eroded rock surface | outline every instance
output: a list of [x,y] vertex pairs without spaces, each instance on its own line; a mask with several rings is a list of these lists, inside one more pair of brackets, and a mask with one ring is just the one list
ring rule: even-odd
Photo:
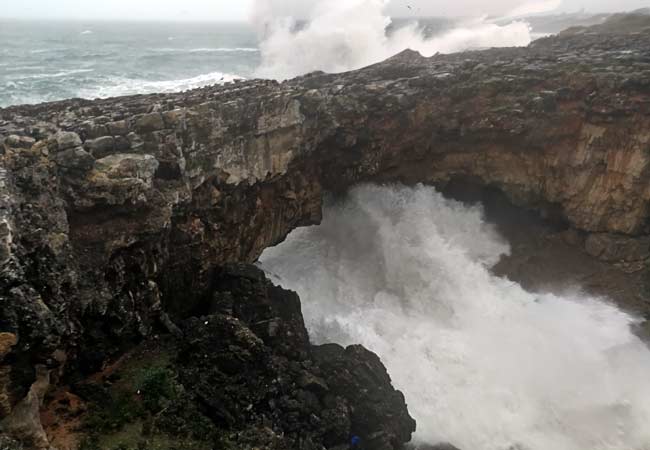
[[[55,396],[47,409],[55,409],[77,397],[84,405],[82,411],[76,438],[54,441],[60,450],[68,450],[85,434],[83,449],[110,450],[144,448],[207,450],[218,448],[236,449],[319,450],[326,448],[348,448],[351,436],[357,436],[367,450],[394,450],[410,439],[416,423],[408,414],[403,396],[391,386],[391,380],[377,356],[359,346],[347,347],[327,346],[334,357],[323,358],[323,348],[310,346],[297,295],[273,285],[259,268],[239,263],[218,269],[210,277],[212,286],[203,293],[207,299],[200,315],[182,322],[179,336],[149,341],[108,370],[70,387],[71,392]],[[59,423],[51,420],[46,423],[51,436],[61,436]]]
[[[0,332],[6,337],[0,349],[0,420],[10,420],[47,371],[54,382],[67,373],[94,374],[109,360],[162,327],[178,335],[183,319],[206,314],[205,305],[215,301],[202,295],[210,287],[214,268],[232,262],[254,262],[264,248],[278,243],[295,227],[319,223],[322,190],[341,191],[360,181],[395,181],[445,184],[461,177],[500,189],[516,204],[555,215],[586,234],[596,233],[588,248],[607,258],[646,258],[646,250],[624,240],[645,238],[649,230],[650,167],[650,32],[642,29],[629,33],[580,32],[536,41],[528,48],[490,50],[424,58],[410,50],[363,70],[337,75],[313,74],[283,83],[255,80],[173,94],[159,94],[90,101],[78,100],[0,109]],[[406,437],[387,428],[386,443]]]

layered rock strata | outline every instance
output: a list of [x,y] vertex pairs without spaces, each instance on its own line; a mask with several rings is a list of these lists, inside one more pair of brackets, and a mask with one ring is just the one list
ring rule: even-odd
[[[0,109],[0,416],[4,428],[26,435],[15,424],[17,415],[38,409],[43,384],[60,384],[70,372],[90,375],[127,349],[161,328],[182,335],[181,321],[203,313],[215,268],[233,262],[254,262],[265,248],[281,242],[293,228],[319,223],[323,191],[342,192],[355,183],[366,181],[445,184],[462,179],[501,190],[516,204],[539,211],[589,235],[586,250],[603,259],[646,263],[650,228],[650,30],[638,29],[629,33],[580,32],[536,41],[527,48],[486,50],[425,58],[410,50],[364,70],[334,75],[316,73],[283,83],[255,80],[173,94],[155,94],[91,101],[78,99],[48,104]],[[36,422],[27,433],[35,446],[47,445],[41,426]]]

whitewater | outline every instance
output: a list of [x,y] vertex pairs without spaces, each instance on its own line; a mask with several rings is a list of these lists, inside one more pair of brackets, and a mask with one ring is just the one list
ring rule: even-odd
[[242,79],[259,77],[282,80],[317,70],[339,72],[360,68],[385,59],[407,48],[415,49],[426,56],[478,48],[527,45],[532,39],[531,28],[523,21],[514,19],[508,23],[498,25],[483,18],[450,21],[445,27],[431,26],[416,20],[394,21],[385,12],[386,1],[380,0],[316,0],[303,3],[308,6],[302,19],[276,11],[272,2],[258,2],[252,22],[236,24],[195,23],[79,22],[24,22],[0,21],[0,41],[5,44],[0,50],[0,107],[79,97],[88,99],[159,92],[175,92]]
[[510,247],[484,219],[482,208],[445,199],[431,187],[363,186],[353,189],[344,200],[328,202],[321,226],[295,230],[283,244],[265,251],[260,264],[276,282],[299,293],[310,334],[314,343],[336,342],[345,345],[360,343],[380,355],[397,388],[404,392],[410,411],[419,424],[414,441],[421,443],[449,442],[465,450],[640,450],[650,448],[650,382],[650,350],[629,328],[638,321],[603,299],[576,294],[562,296],[529,292],[510,280],[494,276],[489,270]]

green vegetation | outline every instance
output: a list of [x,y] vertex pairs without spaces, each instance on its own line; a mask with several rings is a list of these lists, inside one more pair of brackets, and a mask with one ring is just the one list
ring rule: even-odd
[[171,355],[157,351],[135,357],[125,361],[117,371],[110,377],[113,382],[107,387],[93,384],[85,387],[92,395],[87,416],[83,422],[81,431],[86,437],[80,445],[81,450],[205,450],[234,448],[207,417],[201,413],[192,395],[179,383],[171,361]]

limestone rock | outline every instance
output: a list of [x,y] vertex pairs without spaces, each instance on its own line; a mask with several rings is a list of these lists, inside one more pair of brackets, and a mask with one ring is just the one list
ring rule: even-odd
[[[224,360],[224,372],[230,365],[259,368],[248,355],[265,354],[263,347],[285,348],[292,361],[304,361],[311,353],[299,322],[283,319],[297,313],[298,299],[283,294],[285,309],[269,307],[268,314],[250,310],[228,290],[212,289],[216,269],[228,263],[253,263],[266,247],[280,243],[293,228],[319,223],[323,191],[339,193],[362,181],[445,184],[468,179],[504,192],[512,203],[541,212],[591,236],[589,251],[608,260],[646,258],[645,240],[650,230],[650,30],[580,33],[539,39],[526,48],[493,49],[425,58],[409,50],[365,69],[339,74],[316,73],[285,82],[253,80],[181,92],[95,100],[80,99],[0,109],[0,260],[0,331],[21,337],[11,351],[6,409],[14,408],[29,395],[37,365],[61,366],[50,357],[58,349],[69,355],[68,365],[96,368],[151,333],[162,320],[170,326],[195,314],[202,303],[215,307],[200,314],[218,319],[240,346],[243,359]],[[398,394],[390,392],[378,360],[360,349],[338,349],[318,376],[332,392],[340,382],[349,383],[327,403],[335,443],[339,442],[346,424],[360,428],[367,441],[380,448],[406,438],[412,425],[405,414],[394,415],[381,431],[343,407],[353,400],[371,417],[401,403]],[[353,374],[341,367],[347,363],[366,380],[368,367],[378,372],[384,399],[352,392]],[[230,281],[238,295],[277,299],[272,288],[259,289],[259,277],[245,270]],[[321,394],[312,379],[301,390],[301,399],[285,398],[283,408],[312,404]],[[222,411],[214,407],[215,417],[246,417],[242,410]],[[75,137],[59,133],[75,133],[85,142],[81,151]]]
[[151,181],[159,165],[155,157],[151,155],[129,154],[114,154],[95,161],[95,168],[100,172],[105,174],[110,178],[118,179],[129,178],[136,178],[141,179],[147,182]]

